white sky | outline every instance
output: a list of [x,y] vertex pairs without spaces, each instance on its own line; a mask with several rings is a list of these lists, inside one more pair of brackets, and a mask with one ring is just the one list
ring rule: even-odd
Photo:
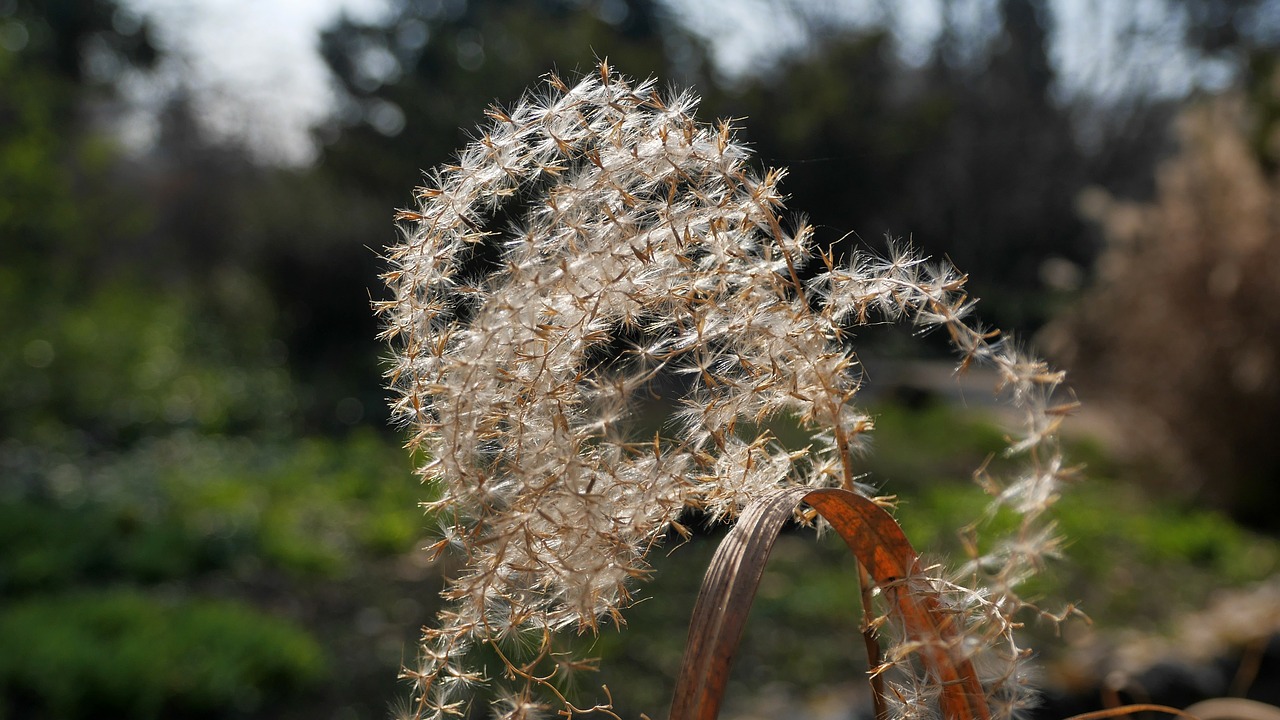
[[[151,18],[162,47],[170,51],[158,85],[134,82],[129,90],[145,104],[157,102],[183,78],[198,95],[194,98],[203,126],[217,137],[242,137],[266,160],[287,163],[304,163],[312,158],[315,151],[307,130],[334,108],[335,97],[329,71],[319,54],[319,32],[343,12],[358,19],[373,20],[386,12],[386,0],[127,0],[130,8]],[[128,129],[134,142],[143,143],[155,132],[154,119],[144,112],[133,118]]]
[[[132,81],[129,92],[144,105],[155,103],[185,78],[205,128],[216,136],[245,139],[262,159],[289,164],[306,163],[316,153],[307,129],[334,109],[335,96],[328,71],[318,53],[318,32],[343,12],[363,20],[375,20],[387,11],[388,0],[126,0],[129,7],[150,17],[170,58],[159,84]],[[802,15],[821,18],[822,25],[856,24],[888,19],[904,61],[925,62],[928,45],[942,27],[941,16],[944,6],[951,12],[953,21],[979,35],[994,24],[995,0],[665,0],[692,31],[709,39],[720,71],[731,78],[798,47],[805,37]],[[1227,68],[1198,65],[1178,51],[1178,27],[1167,22],[1162,0],[1053,0],[1060,28],[1053,48],[1064,95],[1084,91],[1106,99],[1136,86],[1156,94],[1179,94],[1194,86],[1221,84]],[[126,127],[127,138],[142,146],[155,132],[154,114],[139,112]]]

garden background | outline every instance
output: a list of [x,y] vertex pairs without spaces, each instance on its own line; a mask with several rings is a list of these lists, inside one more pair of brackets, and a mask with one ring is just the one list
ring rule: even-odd
[[[420,552],[434,528],[400,433],[386,423],[383,357],[369,301],[383,296],[379,250],[398,239],[391,219],[428,168],[447,162],[492,102],[509,103],[547,71],[587,72],[604,56],[621,72],[698,90],[704,122],[731,116],[763,165],[788,167],[789,206],[817,225],[820,246],[883,248],[886,233],[960,266],[989,323],[1014,329],[1070,372],[1084,408],[1068,429],[1069,457],[1087,469],[1060,507],[1060,527],[1071,542],[1042,594],[1080,603],[1094,623],[1069,623],[1061,639],[1028,627],[1042,661],[1046,718],[1099,706],[1114,698],[1182,703],[1229,692],[1280,701],[1280,442],[1280,184],[1280,4],[1272,0],[980,0],[840,3],[793,0],[400,0],[315,4],[126,0],[0,0],[0,717],[379,718],[402,692],[394,676],[436,608],[443,572]],[[878,418],[874,452],[863,460],[869,482],[891,485],[902,498],[898,517],[919,548],[937,558],[960,552],[956,531],[984,505],[969,473],[1002,446],[1001,419],[981,378],[951,376],[942,342],[920,344],[888,327],[855,338],[870,381],[863,396]],[[736,669],[730,716],[842,717],[866,706],[854,570],[838,546],[788,534],[775,552]],[[670,693],[698,580],[720,530],[692,518],[699,537],[660,559],[625,632],[591,638],[604,670],[582,680],[584,694],[607,683],[623,716],[660,712]]]

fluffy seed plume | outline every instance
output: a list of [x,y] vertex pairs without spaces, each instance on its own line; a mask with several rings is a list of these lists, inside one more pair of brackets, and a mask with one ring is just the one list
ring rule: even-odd
[[[1026,415],[1026,430],[1012,450],[1030,457],[1028,473],[1008,486],[983,476],[994,496],[1027,518],[1017,537],[971,562],[960,580],[924,579],[953,599],[976,657],[996,640],[1005,644],[989,676],[992,706],[1019,707],[1022,652],[1011,642],[1017,586],[1054,546],[1039,519],[1064,475],[1056,448],[1057,411],[1050,400],[1062,377],[966,319],[973,307],[957,271],[895,249],[887,259],[857,255],[846,263],[814,252],[812,228],[781,221],[783,170],[754,171],[728,123],[711,126],[694,121],[695,95],[657,92],[653,81],[633,83],[604,64],[572,87],[554,75],[510,109],[495,108],[453,164],[431,171],[414,208],[398,214],[405,240],[388,251],[390,299],[378,306],[395,356],[391,377],[394,415],[412,431],[411,445],[427,460],[419,472],[441,492],[430,508],[445,526],[440,546],[460,548],[465,564],[444,592],[449,608],[424,635],[418,662],[403,673],[415,683],[411,716],[437,718],[464,713],[471,689],[489,682],[503,699],[493,707],[503,717],[533,717],[549,708],[540,692],[574,712],[556,688],[556,679],[585,665],[555,649],[558,630],[593,630],[602,618],[620,619],[633,584],[647,574],[646,554],[688,507],[727,519],[760,493],[785,485],[856,487],[856,456],[874,422],[853,404],[861,380],[856,356],[845,342],[848,326],[890,320],[946,329],[965,366],[981,362],[997,368],[1007,395]],[[795,419],[814,434],[806,449],[785,449],[761,428],[780,416]],[[638,409],[656,392],[681,394],[676,410],[658,432]],[[921,713],[909,699],[933,697],[925,677],[898,685],[904,715]],[[479,650],[501,659],[497,672],[487,676],[469,659]],[[910,679],[909,647],[889,651]]]

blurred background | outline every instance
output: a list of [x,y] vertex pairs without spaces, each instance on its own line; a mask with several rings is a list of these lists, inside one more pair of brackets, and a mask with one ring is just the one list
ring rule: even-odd
[[[442,572],[417,553],[433,523],[415,505],[426,496],[387,416],[372,298],[382,297],[380,249],[397,241],[392,212],[408,205],[423,170],[448,161],[491,102],[510,103],[552,68],[570,77],[605,57],[623,73],[698,89],[704,118],[736,117],[761,166],[789,166],[790,207],[818,225],[820,244],[882,248],[887,233],[964,269],[985,321],[1012,330],[1069,371],[1085,407],[1069,429],[1070,456],[1089,477],[1062,502],[1060,525],[1072,542],[1042,583],[1047,609],[1079,600],[1094,622],[1028,630],[1042,665],[1046,719],[1122,699],[1182,703],[1231,692],[1280,702],[1280,441],[1280,3],[1273,0],[716,0],[0,0],[0,718],[381,718],[404,691],[394,676],[436,608]],[[868,479],[903,497],[899,517],[921,550],[955,558],[958,527],[978,516],[983,500],[968,476],[1003,440],[986,385],[951,376],[941,346],[875,327],[855,339],[872,376],[865,400],[880,419]],[[840,547],[788,534],[777,548],[735,671],[731,717],[866,717],[854,571]],[[627,631],[589,639],[605,670],[580,682],[586,699],[607,682],[623,716],[664,716],[698,579],[714,546],[715,530],[662,558]]]

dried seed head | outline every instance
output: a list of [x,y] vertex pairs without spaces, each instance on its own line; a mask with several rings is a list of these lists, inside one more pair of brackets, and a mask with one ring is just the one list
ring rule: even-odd
[[[965,323],[974,303],[962,293],[964,278],[947,265],[927,264],[901,248],[882,259],[858,255],[843,265],[832,258],[804,285],[800,275],[815,256],[809,226],[783,231],[781,169],[757,175],[727,122],[713,128],[694,121],[697,98],[688,92],[661,96],[651,81],[635,84],[604,64],[572,87],[552,74],[543,93],[530,93],[509,110],[496,109],[453,165],[432,171],[415,208],[398,213],[405,240],[387,253],[392,299],[378,306],[396,358],[388,374],[398,395],[392,409],[429,460],[420,471],[442,489],[434,508],[450,543],[464,548],[466,568],[445,591],[453,606],[424,639],[421,667],[412,674],[420,716],[444,716],[477,678],[458,663],[478,643],[499,650],[506,680],[525,683],[502,710],[515,718],[542,708],[527,695],[542,663],[552,663],[549,637],[562,627],[589,628],[626,608],[629,586],[647,573],[646,554],[686,507],[730,517],[761,492],[788,484],[857,487],[853,457],[873,422],[852,404],[860,383],[856,357],[843,342],[845,325],[890,319],[946,328],[965,362],[993,363],[1028,416],[1028,431],[1015,452],[1053,446],[1048,400],[1060,378],[992,335]],[[659,379],[683,392],[669,438],[637,429],[637,406]],[[1037,512],[1053,498],[1058,465],[1049,463],[1001,493],[998,501]],[[804,449],[785,449],[759,428],[780,414],[796,418],[815,434]],[[1002,591],[1009,593],[1036,549],[1025,543],[1001,557]]]

